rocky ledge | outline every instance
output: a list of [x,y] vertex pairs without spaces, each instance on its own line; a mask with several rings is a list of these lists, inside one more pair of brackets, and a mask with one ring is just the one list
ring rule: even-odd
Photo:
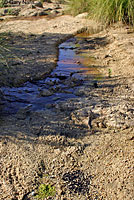
[[0,8],[0,20],[9,19],[13,17],[25,17],[42,16],[47,16],[49,15],[50,17],[54,16],[58,16],[63,14],[65,6],[58,1],[44,1],[44,3],[41,3],[41,1],[21,1],[17,0],[19,1],[10,1],[6,3],[4,8]]

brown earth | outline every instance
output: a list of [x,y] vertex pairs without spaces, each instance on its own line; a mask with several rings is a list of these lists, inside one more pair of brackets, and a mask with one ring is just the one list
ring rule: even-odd
[[[134,46],[134,33],[131,27],[120,24],[117,24],[109,28],[96,34],[89,35],[81,46],[90,48],[85,50],[91,56],[95,58],[95,61],[92,65],[98,69],[104,76],[98,82],[98,88],[94,87],[88,82],[80,88],[82,93],[77,99],[73,99],[57,105],[52,109],[46,109],[43,111],[36,111],[20,110],[17,114],[7,117],[1,116],[0,125],[0,200],[14,200],[37,199],[31,194],[36,193],[37,186],[41,183],[54,185],[56,192],[55,196],[45,199],[70,200],[102,199],[111,200],[132,200],[134,196],[134,150],[133,146],[134,136],[134,61],[133,56]],[[46,76],[55,66],[57,58],[57,44],[61,41],[74,34],[83,28],[87,27],[92,32],[100,29],[95,23],[83,18],[82,15],[74,17],[65,15],[49,20],[44,18],[36,21],[26,20],[21,20],[5,21],[0,23],[0,32],[12,31],[12,33],[6,35],[5,40],[12,49],[13,56],[17,54],[17,58],[11,59],[9,63],[9,67],[4,71],[1,67],[1,85],[18,85],[27,80],[38,79]],[[88,128],[84,125],[88,122]]]

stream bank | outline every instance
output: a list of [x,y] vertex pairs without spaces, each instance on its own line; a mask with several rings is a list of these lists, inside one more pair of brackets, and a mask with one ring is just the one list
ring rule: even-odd
[[[2,200],[9,199],[36,199],[32,195],[32,191],[36,192],[37,187],[41,183],[54,185],[56,192],[56,196],[48,199],[61,199],[76,200],[80,199],[84,200],[89,199],[108,199],[129,200],[133,198],[133,155],[134,113],[134,104],[133,97],[134,93],[132,85],[133,83],[133,72],[131,67],[131,75],[126,73],[131,65],[128,60],[120,72],[117,67],[120,67],[120,51],[127,55],[123,49],[121,43],[123,44],[127,37],[129,36],[128,46],[133,44],[133,33],[127,35],[126,26],[115,27],[97,34],[86,37],[81,45],[81,49],[77,51],[77,55],[85,52],[95,59],[95,63],[89,64],[94,68],[98,67],[101,73],[103,71],[104,76],[102,81],[101,77],[97,78],[97,87],[89,80],[85,81],[78,89],[79,97],[70,99],[59,103],[52,107],[41,110],[32,111],[29,106],[25,109],[21,109],[14,115],[9,115],[8,120],[6,116],[1,117],[0,151],[1,151],[0,169],[1,183],[0,194]],[[45,43],[41,40],[36,40],[37,43],[31,42],[34,56],[38,55],[36,51],[39,44],[42,45],[41,52],[46,56],[46,60],[53,57],[57,51],[53,45],[52,38],[48,38]],[[70,17],[70,32],[69,29],[68,24],[64,23],[64,28],[59,25],[59,30],[54,31],[58,32],[66,29],[66,34],[71,33],[73,24],[75,28],[78,23],[74,24],[74,19],[71,24]],[[35,69],[35,75],[37,66],[34,68],[35,61],[31,59],[30,71]],[[46,63],[42,61],[43,69],[49,67]],[[108,72],[109,67],[112,71],[110,79]],[[61,24],[64,17],[58,18]],[[18,45],[27,43],[21,42],[21,36]],[[6,24],[10,31],[12,25]],[[42,27],[40,22],[40,26],[44,32],[44,23]],[[121,63],[125,64],[126,58]],[[57,33],[54,40],[57,41]],[[123,33],[119,34],[122,29]],[[27,24],[26,20],[23,24]],[[28,23],[32,27],[32,23]],[[26,41],[29,42],[29,37]],[[22,24],[22,31],[24,27]],[[50,32],[52,31],[50,25]],[[107,53],[109,49],[111,52]],[[114,71],[115,66],[116,72]]]

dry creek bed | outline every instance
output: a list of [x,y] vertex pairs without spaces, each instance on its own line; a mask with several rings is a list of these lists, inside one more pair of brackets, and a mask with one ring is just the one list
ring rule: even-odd
[[[66,100],[44,110],[31,111],[29,107],[19,110],[17,114],[6,116],[1,116],[0,123],[0,196],[1,200],[16,200],[35,199],[32,192],[36,192],[37,186],[41,183],[54,185],[56,192],[55,196],[47,199],[68,200],[89,199],[93,200],[97,199],[116,200],[129,200],[133,199],[134,178],[134,150],[133,146],[134,136],[134,68],[133,56],[134,34],[129,27],[119,24],[98,33],[90,35],[85,38],[81,45],[83,51],[90,54],[96,61],[90,64],[99,70],[103,75],[103,79],[97,79],[98,87],[89,81],[80,86],[77,92],[78,98]],[[11,33],[6,36],[7,43],[14,47],[12,52],[17,54],[19,61],[15,59],[11,59],[8,69],[3,72],[3,67],[1,70],[1,85],[12,85],[16,86],[27,80],[34,80],[46,76],[54,68],[57,57],[57,50],[55,46],[60,41],[84,27],[88,25],[92,27],[90,23],[80,17],[62,16],[52,20],[49,28],[47,19],[43,19],[37,22],[25,21],[20,24],[21,21],[1,23],[1,32],[9,30],[16,33]],[[111,70],[111,78],[109,78],[108,68]],[[16,31],[23,31],[24,33],[19,33]]]

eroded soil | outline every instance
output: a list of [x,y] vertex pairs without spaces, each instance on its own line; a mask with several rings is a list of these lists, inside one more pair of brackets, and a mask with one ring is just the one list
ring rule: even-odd
[[[39,184],[41,183],[54,185],[56,192],[55,196],[47,199],[64,199],[72,200],[85,199],[129,200],[133,199],[134,178],[134,150],[133,146],[134,136],[134,72],[133,57],[134,33],[130,28],[119,24],[99,33],[86,36],[82,42],[78,53],[86,53],[85,61],[81,60],[77,62],[85,62],[86,67],[96,68],[104,75],[99,78],[97,77],[92,83],[87,75],[87,80],[84,84],[80,86],[77,92],[78,98],[68,100],[51,106],[42,110],[33,111],[28,107],[19,110],[16,114],[7,116],[1,116],[0,123],[0,200],[33,199]],[[84,19],[79,16],[75,17],[67,16],[62,16],[51,20],[41,19],[35,22],[31,21],[18,21],[1,22],[1,32],[8,31],[14,32],[6,35],[7,45],[11,46],[13,55],[18,55],[9,62],[9,67],[5,66],[1,68],[1,85],[12,85],[16,86],[25,81],[38,79],[46,76],[55,67],[57,58],[57,44],[61,41],[80,30],[82,27],[89,26],[93,31],[97,27],[91,22]],[[93,63],[89,64],[87,54],[93,58]]]

